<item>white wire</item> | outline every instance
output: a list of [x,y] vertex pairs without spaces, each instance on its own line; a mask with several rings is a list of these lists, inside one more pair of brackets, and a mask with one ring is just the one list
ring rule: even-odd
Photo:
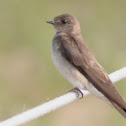
[[124,78],[126,78],[126,67],[123,68],[118,70],[110,74],[109,75],[110,78],[113,83],[114,83]]
[[[61,96],[45,103],[40,105],[36,107],[26,111],[22,113],[12,117],[4,121],[0,122],[0,126],[16,126],[21,125],[30,121],[34,119],[44,115],[55,110],[60,107],[72,102],[73,101],[77,99],[78,97],[75,92],[68,92],[68,93]],[[116,82],[126,77],[126,67],[123,68],[114,72],[109,75],[109,76],[112,81],[112,82]],[[88,95],[89,93],[88,91],[80,90],[83,92],[84,96]]]

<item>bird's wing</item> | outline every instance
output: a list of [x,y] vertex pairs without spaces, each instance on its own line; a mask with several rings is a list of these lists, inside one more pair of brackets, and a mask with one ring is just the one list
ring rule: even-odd
[[107,74],[101,66],[96,60],[95,58],[90,51],[84,42],[82,37],[80,36],[72,37],[67,34],[63,33],[61,33],[61,34],[57,36],[55,40],[59,40],[58,41],[60,44],[60,50],[62,55],[75,67],[93,84],[95,88],[99,90],[101,92],[109,99],[113,102],[120,106],[121,107],[125,109],[126,109],[126,103],[123,99],[118,92],[116,88],[109,78]]

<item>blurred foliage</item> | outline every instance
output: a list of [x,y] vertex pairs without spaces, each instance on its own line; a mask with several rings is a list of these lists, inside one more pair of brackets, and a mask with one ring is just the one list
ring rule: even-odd
[[[65,13],[69,13],[75,15],[80,22],[81,26],[82,32],[84,39],[89,47],[95,55],[98,60],[106,70],[109,73],[125,66],[126,64],[126,5],[126,1],[122,0],[94,0],[96,1],[90,0],[63,0],[65,1],[57,0],[50,1],[44,0],[0,0],[0,101],[0,120],[3,120],[40,104],[58,96],[61,95],[71,89],[72,87],[56,70],[51,59],[51,41],[54,34],[54,30],[52,26],[45,23],[46,20],[50,20],[54,17],[60,14]],[[91,95],[61,108],[58,110],[45,116],[25,124],[25,126],[39,126],[43,125],[48,126],[81,126],[82,124],[90,126],[111,126],[119,126],[117,125],[125,126],[126,123],[122,116],[114,109],[112,108],[104,102],[98,99]],[[116,86],[123,97],[126,98],[126,80],[118,82]]]

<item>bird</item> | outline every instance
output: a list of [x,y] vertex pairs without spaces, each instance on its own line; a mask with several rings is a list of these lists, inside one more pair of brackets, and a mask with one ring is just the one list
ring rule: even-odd
[[104,69],[98,62],[93,54],[89,49],[86,44],[81,34],[80,24],[76,18],[70,14],[65,13],[67,14],[62,14],[55,17],[54,18],[53,20],[47,21],[46,22],[53,25],[55,30],[55,34],[52,40],[52,50],[51,48],[52,59],[58,71],[62,74],[64,78],[70,82],[73,86],[78,88],[79,89],[86,90],[90,92],[92,94],[106,101],[116,108],[121,115],[126,119],[126,104],[125,100],[121,97],[117,89],[112,82],[109,77],[107,73]]

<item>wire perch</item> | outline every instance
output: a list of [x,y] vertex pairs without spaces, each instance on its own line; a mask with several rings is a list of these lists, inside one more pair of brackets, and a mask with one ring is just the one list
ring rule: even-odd
[[[89,94],[91,94],[87,91],[83,90],[81,90],[81,92],[78,92],[80,91],[74,92],[71,91],[61,96],[47,102],[31,109],[19,114],[8,119],[1,122],[0,121],[0,126],[16,126],[24,124],[34,119],[44,115],[53,111],[63,106],[76,100],[77,99],[82,97],[82,94],[80,93],[82,92],[84,97]],[[126,67],[123,68],[114,72],[110,74],[109,75],[109,76],[113,83],[114,83],[126,77]]]

